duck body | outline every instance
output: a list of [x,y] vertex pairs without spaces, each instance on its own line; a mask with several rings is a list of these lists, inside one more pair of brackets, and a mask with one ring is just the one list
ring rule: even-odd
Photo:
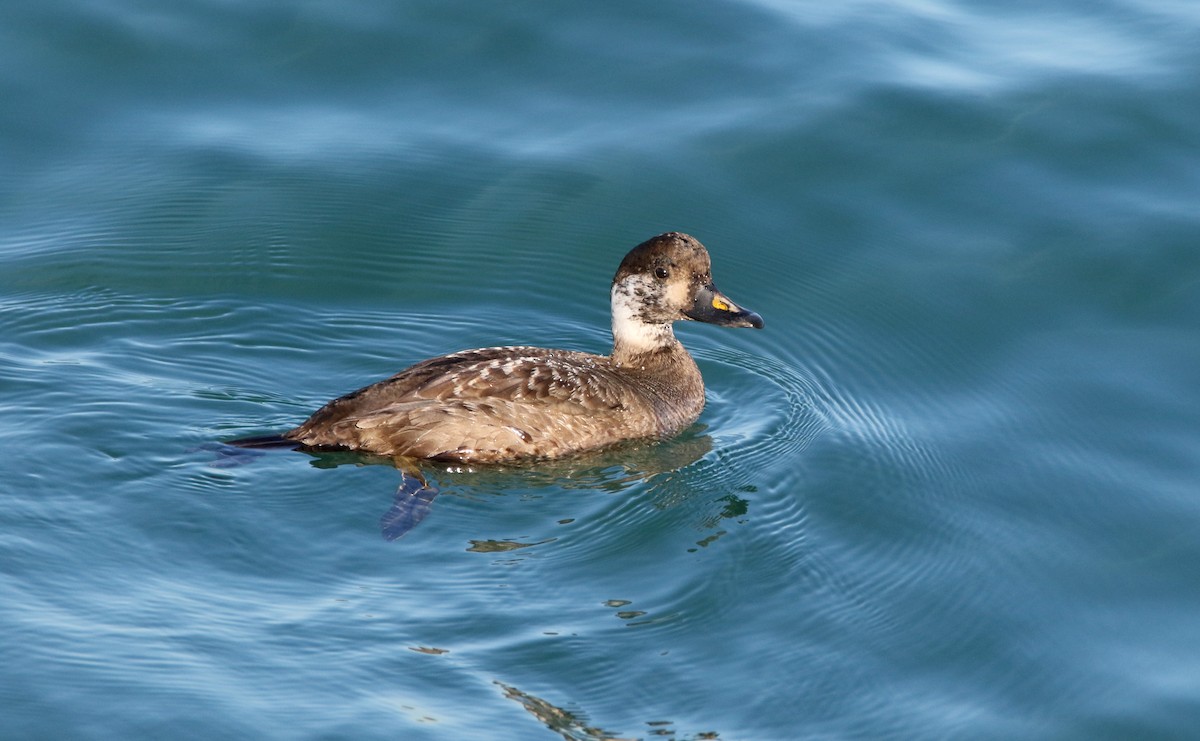
[[651,369],[616,367],[609,357],[580,352],[529,347],[494,347],[460,352],[420,362],[388,379],[329,402],[303,424],[283,436],[312,448],[348,448],[377,454],[480,463],[501,462],[525,458],[551,458],[638,438],[669,437],[697,419],[704,405],[704,388],[698,369],[685,351],[655,358]]
[[705,390],[699,369],[671,330],[673,321],[691,319],[730,326],[763,327],[760,316],[737,306],[713,287],[708,253],[696,239],[681,233],[667,233],[640,244],[625,257],[613,281],[611,293],[614,343],[611,355],[531,347],[498,347],[469,350],[424,360],[391,377],[330,401],[282,438],[308,448],[357,450],[379,455],[464,462],[491,463],[556,457],[609,446],[630,439],[670,437],[697,420],[705,404]]

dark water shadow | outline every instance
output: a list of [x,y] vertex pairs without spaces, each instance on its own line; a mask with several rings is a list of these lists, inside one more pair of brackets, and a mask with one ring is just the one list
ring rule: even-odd
[[[606,730],[589,722],[586,713],[580,710],[573,710],[560,707],[542,698],[524,691],[498,680],[493,681],[502,691],[505,697],[518,703],[552,732],[560,736],[567,741],[630,741],[628,737]],[[649,735],[666,741],[679,738],[670,721],[647,721],[650,728]],[[693,739],[720,739],[719,733],[709,731],[696,734]]]

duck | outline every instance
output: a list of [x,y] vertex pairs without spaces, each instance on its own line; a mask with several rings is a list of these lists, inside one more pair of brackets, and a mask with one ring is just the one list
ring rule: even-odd
[[[675,322],[692,320],[720,326],[763,328],[762,316],[736,304],[713,285],[709,251],[694,237],[677,231],[654,236],[631,249],[621,262],[612,281],[610,293],[613,346],[608,356],[579,351],[522,346],[471,349],[423,360],[389,377],[327,402],[300,425],[270,439],[312,451],[345,450],[401,459],[484,464],[550,459],[606,448],[630,440],[663,440],[674,436],[697,420],[705,405],[705,389],[699,367],[672,331]],[[236,442],[253,446],[268,438],[250,438]]]

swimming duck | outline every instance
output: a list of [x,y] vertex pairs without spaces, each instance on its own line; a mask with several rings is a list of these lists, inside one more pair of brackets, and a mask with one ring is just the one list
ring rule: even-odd
[[621,262],[611,285],[613,349],[609,356],[574,351],[517,346],[468,350],[425,360],[381,381],[330,401],[297,427],[281,435],[283,439],[311,449],[348,449],[386,456],[484,463],[549,458],[605,447],[624,440],[670,437],[696,420],[705,405],[705,392],[698,366],[674,335],[672,323],[683,319],[725,326],[763,328],[762,317],[735,304],[713,286],[708,252],[698,239],[673,231],[653,237],[633,248]]

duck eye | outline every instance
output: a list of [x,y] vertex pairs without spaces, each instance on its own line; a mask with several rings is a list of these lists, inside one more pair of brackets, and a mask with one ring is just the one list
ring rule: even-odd
[[656,277],[660,280],[665,280],[668,278],[669,274],[668,270],[663,267],[657,267],[654,272]]

